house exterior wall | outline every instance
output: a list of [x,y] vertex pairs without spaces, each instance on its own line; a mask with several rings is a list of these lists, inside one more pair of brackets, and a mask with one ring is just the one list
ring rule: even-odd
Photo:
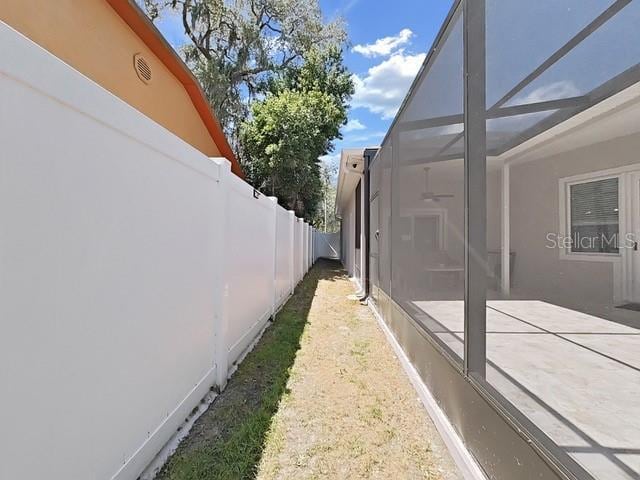
[[[355,227],[356,205],[355,188],[350,194],[345,206],[341,209],[342,219],[342,234],[341,257],[342,262],[347,272],[357,283],[361,289],[364,285],[364,276],[365,274],[363,266],[365,262],[365,248],[355,249],[355,238],[356,232]],[[361,238],[361,246],[365,246],[364,215],[364,199],[362,199],[361,217],[361,230],[360,234]]]
[[[433,165],[431,174],[433,178],[434,188],[437,192],[453,195],[453,198],[444,198],[437,202],[425,202],[419,197],[425,191],[425,182],[423,168],[413,166],[399,166],[398,171],[398,182],[404,187],[393,192],[393,199],[398,201],[399,217],[406,220],[402,226],[400,221],[394,225],[395,235],[407,244],[403,252],[398,252],[398,257],[405,253],[412,256],[419,253],[411,254],[412,247],[418,253],[422,249],[418,246],[411,247],[417,239],[417,235],[411,235],[409,226],[412,218],[429,213],[441,212],[446,213],[446,219],[443,223],[445,240],[442,246],[452,261],[460,264],[464,263],[463,255],[464,251],[464,218],[463,214],[464,186],[460,180],[463,174],[463,161],[460,160],[451,165],[445,163]],[[415,265],[415,258],[407,258],[408,263]],[[423,275],[422,271],[413,273]]]
[[[425,282],[424,272],[419,267],[421,263],[416,261],[424,250],[418,243],[420,239],[417,232],[411,233],[411,220],[427,215],[441,214],[447,219],[443,221],[443,241],[441,249],[451,261],[461,265],[464,264],[464,207],[463,160],[459,159],[448,165],[444,162],[432,164],[430,173],[435,176],[433,184],[436,192],[450,194],[453,198],[444,198],[437,202],[426,202],[421,200],[420,196],[425,189],[425,181],[423,168],[418,166],[401,167],[397,169],[398,182],[404,187],[393,192],[394,198],[397,199],[400,221],[396,220],[394,227],[395,237],[404,244],[397,248],[397,257],[391,261],[396,265],[396,275],[401,274],[404,278],[410,277],[412,282],[418,283]],[[499,168],[487,173],[487,240],[490,251],[500,249],[500,223],[501,177]],[[382,179],[387,184],[383,190],[390,192],[389,181],[389,170],[385,168]],[[381,209],[388,223],[389,207]]]
[[501,210],[501,188],[502,173],[500,169],[487,170],[487,245],[488,251],[498,251],[501,247]]
[[[596,304],[608,304],[614,301],[614,262],[559,260],[559,250],[547,248],[546,233],[560,233],[559,182],[561,178],[640,163],[640,135],[631,135],[552,156],[510,166],[510,194],[511,250],[515,255],[511,281],[515,294],[531,295],[568,306],[582,305],[586,297]],[[440,201],[438,207],[447,211],[445,252],[452,258],[462,261],[464,222],[462,211],[464,193],[460,181],[461,173],[455,167],[438,175],[438,191],[454,194],[453,198]],[[489,252],[498,252],[501,246],[501,168],[495,166],[487,172],[487,247]],[[398,192],[400,216],[406,218],[423,214],[435,205],[426,203],[421,207],[416,207],[416,192],[422,191],[424,181],[418,168],[404,168],[397,173],[404,190]]]
[[347,273],[352,277],[355,273],[355,244],[354,240],[355,232],[355,193],[352,193],[346,205],[341,211],[342,219],[342,244],[342,261]]
[[[0,19],[71,66],[190,144],[208,156],[219,156],[220,152],[182,84],[152,52],[105,0],[4,0],[0,6]],[[144,84],[138,77],[133,67],[133,55],[141,52],[152,68],[153,78],[149,84]]]
[[547,233],[557,233],[560,228],[559,182],[562,178],[640,163],[640,135],[631,135],[537,160],[510,167],[510,194],[511,250],[516,253],[513,275],[513,290],[528,295],[534,295],[565,305],[581,305],[586,299],[595,304],[611,304],[614,300],[614,266],[616,258],[610,262],[594,261],[564,260],[559,258],[559,248],[548,248]]

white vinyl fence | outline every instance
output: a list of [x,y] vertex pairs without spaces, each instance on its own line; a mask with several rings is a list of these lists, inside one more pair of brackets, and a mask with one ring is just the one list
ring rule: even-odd
[[294,268],[296,283],[300,281],[304,275],[303,270],[304,247],[303,238],[303,221],[298,218],[295,223],[294,230],[295,228],[294,237]]
[[276,232],[277,236],[276,247],[276,305],[282,304],[292,292],[295,285],[294,268],[294,229],[296,225],[294,213],[286,210],[278,206],[276,209]]
[[290,294],[309,267],[309,246],[302,241],[308,225],[233,175],[226,159],[210,159],[36,45],[0,22],[0,333],[0,426],[0,479],[67,480],[136,479],[211,387],[224,388],[230,370]]

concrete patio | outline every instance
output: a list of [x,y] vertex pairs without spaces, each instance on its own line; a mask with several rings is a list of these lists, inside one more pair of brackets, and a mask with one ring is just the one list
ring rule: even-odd
[[[611,480],[628,480],[640,477],[640,331],[625,325],[542,301],[532,300],[498,300],[487,302],[487,380],[495,388],[532,422],[572,457],[599,478]],[[463,347],[463,303],[459,301],[414,301],[413,306],[421,312],[420,320],[457,354],[461,356]]]

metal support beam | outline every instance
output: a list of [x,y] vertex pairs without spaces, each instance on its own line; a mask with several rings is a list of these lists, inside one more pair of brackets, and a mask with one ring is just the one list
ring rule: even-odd
[[551,100],[503,107],[497,108],[493,108],[487,112],[487,118],[500,118],[547,111],[590,106],[590,98],[587,96],[578,96],[576,97],[563,98]]
[[436,155],[436,157],[439,157],[445,155],[447,151],[460,141],[460,140],[464,138],[464,131],[457,134],[441,149],[440,149]]
[[608,8],[555,52],[532,72],[515,86],[496,103],[492,108],[492,110],[503,105],[516,95],[548,69],[572,50],[626,6],[633,0],[618,0]]
[[485,0],[464,1],[464,92],[465,160],[465,299],[464,368],[466,374],[478,378],[485,378],[486,366],[486,294],[487,272],[486,223],[486,66],[485,43]]
[[456,115],[451,115],[427,118],[418,120],[408,121],[402,122],[398,124],[398,130],[402,132],[419,130],[438,127],[454,125],[463,123],[464,119],[463,114],[454,114]]
[[512,149],[528,140],[561,123],[592,106],[639,82],[640,82],[640,64],[636,64],[594,89],[586,96],[590,101],[574,108],[567,108],[559,111],[553,114],[512,138],[510,141],[498,147],[491,154],[497,156]]
[[[557,99],[545,101],[521,104],[503,107],[494,107],[487,112],[487,119],[494,119],[553,110],[557,110],[590,106],[592,103],[590,95],[581,96]],[[400,123],[397,127],[402,131],[410,131],[462,124],[464,121],[464,115],[461,114],[457,115],[451,115],[404,122]]]
[[437,157],[436,155],[429,157],[421,157],[412,159],[404,160],[403,158],[403,166],[416,165],[427,165],[425,164],[440,162],[459,159],[462,159],[463,152],[460,152],[456,154],[438,155]]

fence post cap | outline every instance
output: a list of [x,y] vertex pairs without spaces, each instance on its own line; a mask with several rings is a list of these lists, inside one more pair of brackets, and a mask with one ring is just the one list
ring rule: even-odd
[[221,176],[227,173],[227,172],[231,172],[231,162],[227,159],[223,157],[209,157],[210,160],[214,162],[218,165]]

